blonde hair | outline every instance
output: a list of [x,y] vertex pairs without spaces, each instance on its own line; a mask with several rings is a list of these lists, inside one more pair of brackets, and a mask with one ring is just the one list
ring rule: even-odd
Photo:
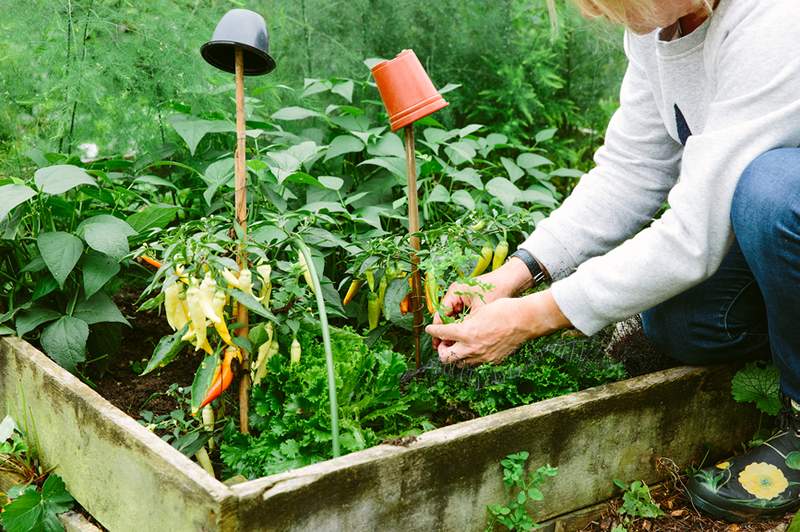
[[[634,6],[638,13],[646,15],[654,11],[654,6],[664,0],[572,0],[575,5],[579,8],[583,15],[592,18],[596,18],[601,17],[626,26],[629,22],[629,9]],[[556,4],[556,0],[546,0],[549,12],[552,20],[557,20]],[[713,13],[713,5],[711,0],[701,0],[710,14]]]

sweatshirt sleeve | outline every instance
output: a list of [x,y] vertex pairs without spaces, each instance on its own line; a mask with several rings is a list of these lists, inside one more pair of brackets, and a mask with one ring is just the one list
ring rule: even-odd
[[543,264],[553,279],[563,279],[589,258],[606,253],[650,223],[676,181],[681,148],[669,135],[655,103],[651,85],[642,67],[631,57],[626,41],[626,52],[629,57],[629,64],[620,90],[620,106],[609,123],[604,144],[595,155],[596,166],[582,178],[570,196],[547,219],[540,222],[533,233],[520,247],[528,251]]
[[715,50],[707,64],[714,89],[703,132],[688,138],[681,164],[680,179],[668,196],[670,209],[647,229],[606,254],[586,261],[575,273],[551,286],[553,296],[563,312],[580,331],[591,335],[608,324],[648,309],[705,280],[717,270],[733,239],[730,217],[732,199],[739,178],[751,161],[771,149],[800,145],[800,56],[796,51],[800,36],[800,7],[795,0],[773,2],[753,2],[737,23],[723,31],[718,42],[705,42]]

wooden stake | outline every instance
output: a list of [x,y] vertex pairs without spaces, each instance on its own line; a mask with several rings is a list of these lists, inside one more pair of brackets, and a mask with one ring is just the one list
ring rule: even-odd
[[[420,231],[417,192],[415,145],[413,124],[405,126],[405,144],[408,187],[408,214],[410,241],[412,246],[416,251],[420,251],[420,241],[416,233]],[[412,273],[412,305],[414,316],[415,355],[417,370],[421,364],[421,338],[423,323],[423,311],[424,301],[422,295],[422,286],[419,268],[419,258],[415,252],[411,255]]]
[[[245,243],[247,228],[247,199],[246,138],[244,84],[244,62],[242,50],[238,47],[235,51],[235,76],[236,122],[237,144],[235,155],[235,223],[238,223],[242,231],[242,238],[237,255],[237,260],[240,270],[248,267]],[[249,434],[249,390],[250,386],[249,365],[249,354],[246,350],[242,349],[243,360],[242,365],[243,374],[239,385],[240,431],[244,434]],[[237,321],[241,326],[237,332],[237,336],[247,338],[249,331],[249,318],[248,309],[243,305],[239,303]]]

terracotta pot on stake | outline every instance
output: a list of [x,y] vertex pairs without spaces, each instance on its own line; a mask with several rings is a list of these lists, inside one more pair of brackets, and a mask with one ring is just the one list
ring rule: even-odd
[[[404,50],[393,59],[376,64],[371,70],[388,114],[392,131],[404,128],[408,186],[408,221],[411,245],[415,250],[420,251],[420,241],[416,234],[420,231],[419,221],[415,157],[414,122],[443,108],[448,104],[439,93],[434,86],[413,50]],[[420,367],[421,336],[423,323],[423,301],[418,256],[414,253],[411,258],[412,270],[412,306],[414,313],[414,324],[416,367]]]
[[[227,12],[216,26],[212,39],[201,47],[201,54],[208,63],[222,70],[235,75],[236,124],[237,142],[235,157],[235,223],[239,224],[243,235],[237,255],[237,261],[241,269],[249,267],[244,242],[247,232],[247,196],[246,141],[244,79],[244,75],[262,75],[271,72],[277,65],[269,53],[269,34],[264,19],[257,13],[244,9],[234,9]],[[240,416],[240,429],[242,433],[249,433],[249,353],[243,350],[243,373],[239,388]],[[240,304],[238,308],[237,322],[242,325],[237,331],[238,336],[246,338],[249,331],[249,318],[247,308]]]

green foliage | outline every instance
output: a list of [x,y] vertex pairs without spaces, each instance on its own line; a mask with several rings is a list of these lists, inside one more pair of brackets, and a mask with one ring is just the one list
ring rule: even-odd
[[625,516],[627,522],[633,518],[657,518],[663,516],[664,512],[660,509],[659,505],[655,503],[648,487],[644,482],[637,480],[628,485],[623,482],[618,480],[614,480],[614,484],[618,487],[623,490],[623,503],[618,511],[621,516]]
[[[328,405],[324,351],[317,328],[304,326],[298,336],[302,349],[302,358],[298,364],[290,364],[288,354],[290,341],[280,340],[280,354],[271,358],[268,363],[268,372],[261,386],[254,389],[251,404],[251,436],[241,435],[232,426],[226,427],[225,442],[221,446],[221,458],[231,471],[252,478],[272,474],[316,462],[331,457],[330,411]],[[347,453],[367,448],[385,439],[431,427],[423,418],[413,413],[414,396],[400,394],[400,378],[407,369],[405,357],[392,351],[388,346],[378,343],[369,348],[363,338],[350,330],[332,328],[331,335],[335,364],[342,452]]]
[[90,334],[100,330],[98,324],[129,324],[110,297],[113,281],[120,271],[120,263],[129,252],[129,239],[138,234],[120,215],[122,210],[118,205],[131,195],[130,191],[112,181],[109,163],[91,168],[80,167],[76,161],[53,155],[52,160],[43,159],[44,166],[34,172],[32,179],[0,179],[0,196],[10,195],[11,203],[4,204],[0,227],[0,298],[0,323],[12,324],[19,337],[39,332],[38,340],[43,350],[66,369],[76,372],[85,360]]
[[585,353],[580,357],[572,356],[574,347],[566,343],[559,353],[559,338],[542,338],[527,343],[501,365],[486,365],[475,368],[466,380],[449,378],[446,374],[431,384],[429,390],[437,410],[444,412],[470,411],[481,417],[513,407],[532,403],[605,383],[623,379],[627,376],[621,364],[610,360],[597,353]]
[[732,381],[732,390],[733,398],[738,402],[753,402],[762,413],[770,415],[777,415],[781,407],[779,394],[780,384],[778,368],[773,365],[753,362],[737,372]]
[[543,501],[544,496],[540,488],[547,479],[555,477],[558,472],[557,468],[548,465],[540,467],[526,476],[525,466],[530,454],[525,450],[509,455],[500,462],[503,469],[503,483],[509,499],[505,505],[495,504],[487,506],[488,519],[486,528],[487,532],[495,530],[498,524],[512,531],[527,531],[534,530],[540,527],[529,514],[527,506],[531,502]]
[[[449,82],[469,86],[464,93],[447,95],[453,104],[440,113],[453,128],[470,122],[510,124],[504,133],[511,138],[530,138],[538,129],[560,126],[565,153],[581,158],[606,125],[609,106],[597,102],[614,102],[624,66],[620,32],[584,20],[571,9],[562,9],[560,33],[552,35],[543,2],[456,0],[394,2],[387,0],[300,0],[293,2],[256,0],[246,6],[266,16],[278,69],[269,76],[247,78],[248,95],[259,98],[262,111],[278,109],[279,102],[297,104],[293,97],[284,93],[282,85],[298,79],[343,76],[365,81],[369,74],[363,63],[364,58],[392,57],[403,48],[414,48],[439,88]],[[232,78],[205,64],[197,51],[224,12],[240,3],[225,0],[128,3],[75,0],[69,2],[9,0],[0,30],[3,61],[0,70],[0,153],[7,151],[12,157],[0,157],[0,166],[21,174],[22,156],[33,145],[45,151],[89,152],[80,145],[97,144],[101,157],[114,153],[148,153],[173,140],[166,117],[176,111],[232,119]],[[35,53],[37,67],[31,70],[30,53]],[[338,89],[346,95],[346,84]]]
[[45,532],[63,531],[64,527],[58,519],[58,514],[65,512],[72,508],[74,500],[65,487],[63,480],[57,475],[51,473],[39,491],[35,485],[27,486],[13,494],[12,501],[3,507],[3,511],[0,515],[0,522],[7,532],[28,532],[34,530],[41,530]]
[[40,489],[36,485],[47,475],[38,465],[38,461],[11,417],[7,415],[0,423],[0,469],[3,473],[5,482],[12,480],[17,483],[8,488],[8,493],[0,492],[0,529],[10,532],[44,531],[48,532],[63,531],[63,527],[56,516],[70,509],[73,504],[73,499],[67,491],[61,478],[55,474],[49,474]]
[[[190,390],[186,388],[181,388],[174,384],[162,393],[178,402],[179,407],[167,414],[157,415],[148,410],[141,410],[138,422],[149,430],[160,435],[162,439],[187,456],[191,457],[212,438],[213,434],[205,430],[199,418],[187,414],[190,410]],[[158,395],[163,394],[154,394],[151,399]]]

